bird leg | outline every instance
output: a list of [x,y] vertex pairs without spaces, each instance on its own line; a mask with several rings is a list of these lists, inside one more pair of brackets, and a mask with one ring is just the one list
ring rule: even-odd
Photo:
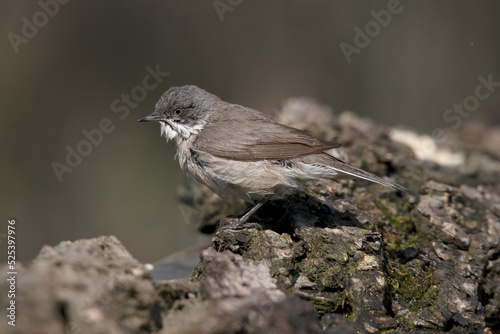
[[[262,230],[262,226],[260,224],[256,223],[247,223],[247,220],[259,209],[266,203],[269,201],[272,196],[273,195],[267,195],[260,201],[256,204],[247,212],[240,218],[237,220],[236,224],[232,223],[229,222],[229,219],[224,219],[224,224],[230,223],[232,225],[225,226],[221,228],[225,229],[230,229],[234,230],[250,228],[255,228],[261,230]],[[221,222],[222,224],[222,219]]]
[[238,224],[239,225],[245,224],[248,219],[259,209],[266,203],[269,201],[272,196],[273,195],[267,195],[259,202],[246,213],[245,212],[244,216],[239,219]]

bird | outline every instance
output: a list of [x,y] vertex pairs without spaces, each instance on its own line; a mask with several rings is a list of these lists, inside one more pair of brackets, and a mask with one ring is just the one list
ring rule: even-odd
[[322,179],[355,178],[366,180],[390,187],[402,192],[409,192],[406,188],[351,165],[333,156],[325,151],[341,147],[340,143],[327,142],[301,130],[275,122],[271,117],[253,109],[223,101],[219,97],[193,85],[170,87],[160,98],[151,114],[140,118],[139,122],[160,122],[161,136],[176,142],[176,154],[181,168],[222,198],[233,197],[240,198],[254,206],[239,219],[237,225],[244,226],[248,219],[269,200],[283,198],[300,189],[305,182]]

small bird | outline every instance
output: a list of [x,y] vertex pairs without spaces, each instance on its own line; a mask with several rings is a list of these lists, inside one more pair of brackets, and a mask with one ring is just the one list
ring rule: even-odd
[[221,197],[237,197],[256,205],[240,218],[237,225],[241,226],[263,205],[272,198],[282,198],[299,188],[302,183],[323,178],[331,179],[353,177],[370,181],[394,188],[400,191],[409,192],[406,188],[348,164],[325,152],[333,148],[339,148],[341,144],[323,141],[303,131],[274,122],[270,117],[250,108],[226,102],[193,84],[179,87],[172,87],[165,92],[157,103],[153,114],[140,118],[138,122],[156,121],[160,123],[162,135],[168,140],[174,139],[177,147],[176,155],[183,170],[187,170],[195,179],[204,184]]

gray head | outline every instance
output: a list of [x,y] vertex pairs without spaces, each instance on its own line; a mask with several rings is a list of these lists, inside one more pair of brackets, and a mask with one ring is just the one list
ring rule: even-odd
[[213,109],[214,104],[220,101],[218,97],[194,85],[185,85],[187,86],[173,87],[169,88],[161,97],[157,103],[153,113],[140,119],[139,122],[154,121],[160,122],[161,128],[161,132],[168,140],[175,138],[179,141],[185,140],[194,134],[197,134],[204,126],[208,117]]

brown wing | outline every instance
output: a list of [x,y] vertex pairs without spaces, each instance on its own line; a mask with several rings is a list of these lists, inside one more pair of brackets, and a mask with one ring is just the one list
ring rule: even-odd
[[325,142],[310,135],[300,130],[285,126],[271,121],[266,118],[257,119],[252,117],[243,121],[235,119],[223,120],[207,124],[204,129],[200,132],[197,139],[194,144],[194,148],[202,150],[219,157],[229,159],[242,161],[273,160],[289,159],[321,152],[333,148],[341,147],[341,144]]

